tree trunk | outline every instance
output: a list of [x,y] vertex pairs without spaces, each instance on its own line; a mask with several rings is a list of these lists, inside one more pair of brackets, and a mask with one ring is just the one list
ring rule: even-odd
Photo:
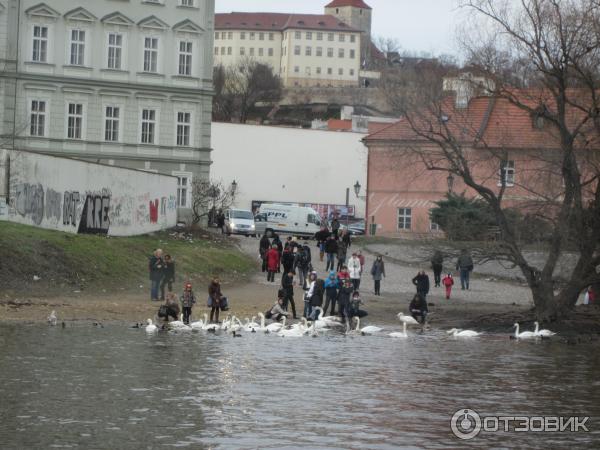
[[579,293],[576,289],[568,287],[559,294],[555,295],[553,290],[552,281],[544,283],[540,281],[540,286],[531,287],[535,309],[535,314],[538,321],[543,322],[554,322],[567,316],[572,310],[578,299]]

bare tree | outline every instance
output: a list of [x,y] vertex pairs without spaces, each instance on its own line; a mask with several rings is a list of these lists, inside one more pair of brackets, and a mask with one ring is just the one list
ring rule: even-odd
[[274,106],[282,97],[282,84],[280,79],[273,71],[272,67],[250,58],[244,58],[237,65],[225,67],[221,66],[215,67],[214,72],[215,95],[214,102],[215,120],[236,120],[241,123],[245,123],[251,110],[258,104]]
[[234,203],[237,192],[237,184],[226,186],[221,181],[215,182],[208,181],[194,180],[192,184],[192,221],[194,225],[199,224],[203,218],[208,217],[213,218],[214,214],[220,210],[223,211],[231,207]]
[[386,55],[393,52],[397,53],[400,52],[401,48],[399,41],[395,38],[391,38],[382,36],[375,37],[374,43],[378,50]]
[[[493,212],[502,237],[494,246],[495,255],[519,267],[531,290],[538,319],[551,320],[562,317],[576,304],[579,294],[588,286],[600,282],[598,270],[600,263],[600,102],[598,88],[600,84],[600,5],[594,0],[463,0],[461,6],[470,11],[478,30],[486,30],[486,34],[477,34],[466,46],[470,61],[480,72],[475,76],[463,78],[455,88],[468,98],[482,94],[488,95],[490,112],[498,102],[505,102],[532,119],[532,125],[543,130],[546,141],[538,148],[530,148],[522,153],[528,160],[528,172],[521,177],[525,180],[520,186],[531,200],[524,208],[553,224],[547,254],[542,264],[533,264],[527,260],[512,223],[507,216],[507,190],[506,165],[511,145],[520,140],[508,122],[493,142],[486,141],[479,123],[470,122],[468,107],[461,111],[445,93],[441,77],[425,80],[412,95],[405,95],[395,102],[416,139],[427,145],[407,145],[406,154],[430,170],[449,173],[459,178],[470,192],[485,201]],[[561,282],[556,276],[559,260],[567,249],[577,256],[572,269]]]

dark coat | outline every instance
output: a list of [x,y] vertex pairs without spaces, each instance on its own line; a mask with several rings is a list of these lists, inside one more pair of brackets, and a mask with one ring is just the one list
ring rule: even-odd
[[411,302],[409,306],[410,311],[412,312],[415,310],[428,312],[428,306],[426,301],[422,296],[418,295],[416,295]]
[[267,252],[271,247],[270,241],[266,235],[263,235],[260,240],[259,245],[259,252],[262,259],[266,259],[266,254]]
[[287,274],[283,274],[285,275],[282,278],[282,290],[283,288],[285,298],[293,298],[294,291],[293,288],[293,277],[291,277]]
[[174,280],[175,278],[175,265],[174,261],[171,260],[170,262],[166,262],[164,266],[164,278],[168,280]]
[[374,281],[381,281],[382,279],[385,275],[385,266],[383,260],[375,260],[372,267],[371,272]]
[[320,279],[315,280],[315,285],[312,297],[310,303],[312,307],[322,306],[323,302],[324,290],[325,292],[324,284],[324,280]]
[[429,277],[425,274],[419,274],[412,279],[412,283],[416,286],[417,290],[417,292],[426,294],[428,293],[430,288],[430,284]]
[[309,264],[309,260],[306,254],[302,250],[302,252],[298,251],[294,259],[294,269],[299,268],[303,270],[308,270]]
[[294,255],[291,251],[287,250],[283,251],[281,259],[283,266],[289,270],[291,270],[293,266],[294,262]]
[[162,279],[164,272],[164,262],[162,258],[157,257],[153,255],[150,257],[149,264],[149,273],[150,279],[154,281],[158,281]]
[[334,239],[330,239],[326,241],[325,246],[325,251],[326,253],[330,253],[337,254],[338,248],[338,243],[339,242]]
[[331,232],[327,229],[322,229],[316,233],[315,234],[315,238],[318,242],[322,243],[324,242],[331,236]]

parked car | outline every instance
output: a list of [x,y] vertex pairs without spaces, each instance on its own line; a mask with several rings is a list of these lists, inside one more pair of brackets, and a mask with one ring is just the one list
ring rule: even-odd
[[255,221],[252,211],[239,209],[229,209],[224,212],[225,217],[225,221],[222,232],[228,235],[237,234],[248,236],[256,236]]
[[363,221],[359,221],[351,224],[349,224],[348,229],[351,235],[364,235],[365,233],[365,222]]

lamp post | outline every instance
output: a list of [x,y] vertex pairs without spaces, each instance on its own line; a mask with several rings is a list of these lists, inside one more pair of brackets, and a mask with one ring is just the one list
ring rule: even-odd
[[453,173],[450,173],[447,178],[447,180],[448,192],[451,193],[453,192],[454,178],[452,174]]
[[356,181],[355,185],[354,186],[354,191],[357,198],[359,198],[359,194],[360,192],[361,186],[359,182],[360,181]]
[[238,184],[237,183],[235,179],[234,179],[231,184],[231,189],[232,197],[234,197],[237,189]]

